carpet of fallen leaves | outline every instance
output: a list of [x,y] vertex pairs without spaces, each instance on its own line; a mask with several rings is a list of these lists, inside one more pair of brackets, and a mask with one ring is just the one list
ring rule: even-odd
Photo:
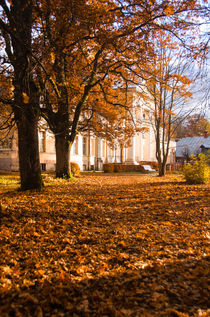
[[5,182],[0,188],[3,208],[1,215],[0,240],[0,317],[26,317],[101,316],[147,316],[210,316],[208,304],[209,288],[209,254],[208,243],[210,236],[208,232],[209,200],[209,185],[186,185],[180,175],[169,175],[163,178],[152,175],[123,175],[89,174],[72,181],[56,180],[45,174],[46,187],[42,193],[33,191],[19,192]]

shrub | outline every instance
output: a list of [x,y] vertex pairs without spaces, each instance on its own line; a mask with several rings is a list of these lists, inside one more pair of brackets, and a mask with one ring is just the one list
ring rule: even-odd
[[201,153],[197,156],[199,157],[193,156],[190,157],[191,161],[183,168],[183,173],[188,184],[203,184],[207,182],[209,178],[210,171],[210,167],[207,164],[206,158],[204,154]]
[[114,172],[120,172],[124,171],[123,164],[117,163],[115,163],[114,166]]
[[103,169],[105,173],[113,173],[114,171],[114,164],[110,163],[107,163],[103,164]]
[[74,162],[72,162],[70,163],[71,171],[72,175],[75,177],[79,176],[80,172],[80,168],[78,164]]
[[104,164],[103,165],[103,169],[105,173],[122,172],[145,172],[145,169],[140,165],[133,165],[135,164],[129,165],[118,163],[106,163]]
[[142,173],[146,171],[145,170],[143,166],[139,165],[127,165],[127,170],[129,171],[142,172]]

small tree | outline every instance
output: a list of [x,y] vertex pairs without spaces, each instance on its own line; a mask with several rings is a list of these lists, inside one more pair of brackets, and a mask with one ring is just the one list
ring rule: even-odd
[[146,86],[150,96],[148,102],[150,104],[154,114],[152,121],[153,128],[155,133],[156,147],[156,157],[158,162],[159,172],[159,176],[164,176],[165,174],[167,160],[170,148],[170,142],[173,135],[175,135],[175,131],[177,127],[176,122],[176,113],[181,111],[188,98],[192,96],[190,89],[191,80],[186,75],[187,70],[190,71],[190,64],[192,60],[187,61],[183,56],[186,52],[181,51],[171,40],[169,36],[164,35],[156,46],[159,47],[159,56],[156,56],[153,62],[154,68],[150,79],[147,81]]

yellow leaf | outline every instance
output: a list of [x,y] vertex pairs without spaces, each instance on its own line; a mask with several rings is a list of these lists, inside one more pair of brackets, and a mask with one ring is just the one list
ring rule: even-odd
[[171,5],[167,6],[167,7],[164,11],[167,16],[169,16],[173,14],[174,14],[174,9],[172,5]]
[[61,270],[60,275],[60,279],[64,280],[65,278],[65,274],[63,270]]
[[3,266],[3,270],[6,274],[10,274],[12,270],[11,269],[9,266],[5,266],[4,268]]
[[55,60],[55,55],[52,51],[50,54],[51,60],[53,63]]
[[25,93],[23,91],[22,96],[23,94],[23,99],[24,103],[28,103],[29,101],[29,96]]
[[129,257],[130,256],[126,253],[119,253],[119,256],[125,259],[128,259]]
[[125,240],[124,242],[123,240],[119,242],[119,246],[126,247],[126,245]]
[[27,287],[30,286],[34,285],[34,282],[31,281],[27,279],[24,279],[23,281],[23,285]]
[[77,270],[76,270],[78,274],[81,274],[87,272],[87,267],[83,265],[79,267],[78,266]]

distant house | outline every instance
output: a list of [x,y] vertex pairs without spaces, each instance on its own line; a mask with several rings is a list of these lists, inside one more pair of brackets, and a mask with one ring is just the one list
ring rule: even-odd
[[201,148],[201,152],[205,154],[206,153],[207,153],[209,149],[210,151],[210,137],[206,138],[206,139],[200,147]]
[[191,155],[197,155],[202,152],[204,153],[208,151],[209,148],[210,150],[210,136],[208,137],[205,135],[206,136],[189,137],[183,138],[177,141],[176,146],[176,162],[182,164],[184,164],[185,161],[188,161]]

